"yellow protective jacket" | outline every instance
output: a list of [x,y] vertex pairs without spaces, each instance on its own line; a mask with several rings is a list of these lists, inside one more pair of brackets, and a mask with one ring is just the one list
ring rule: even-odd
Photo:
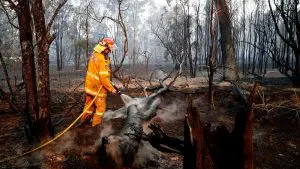
[[105,49],[106,47],[102,46],[98,44],[94,49],[94,50],[89,60],[87,74],[86,72],[85,88],[85,92],[91,95],[96,96],[99,89],[102,85],[102,88],[98,96],[103,97],[105,97],[107,93],[113,91],[114,89],[110,81],[111,74],[110,65],[110,59],[102,53]]

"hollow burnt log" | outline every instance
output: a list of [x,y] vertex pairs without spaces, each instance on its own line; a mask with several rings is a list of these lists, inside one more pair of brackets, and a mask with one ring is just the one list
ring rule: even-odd
[[205,138],[204,129],[201,123],[200,118],[200,114],[198,110],[194,107],[192,105],[192,98],[193,97],[189,96],[189,104],[186,116],[185,123],[185,142],[184,165],[184,169],[207,169],[214,168],[214,164],[212,160],[212,158],[209,151],[209,145]]

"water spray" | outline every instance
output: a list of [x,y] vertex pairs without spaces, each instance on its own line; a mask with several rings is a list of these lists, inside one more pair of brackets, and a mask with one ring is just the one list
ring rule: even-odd
[[123,102],[124,102],[126,106],[131,102],[134,100],[129,96],[125,94],[122,93],[118,87],[116,87],[116,86],[112,81],[111,83],[113,87],[114,87],[117,92],[117,93],[121,98]]

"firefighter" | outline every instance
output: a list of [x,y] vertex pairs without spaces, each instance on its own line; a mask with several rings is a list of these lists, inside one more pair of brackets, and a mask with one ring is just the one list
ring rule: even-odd
[[[102,41],[97,44],[92,53],[89,60],[87,74],[86,72],[85,87],[86,98],[84,110],[88,107],[95,97],[95,100],[88,110],[86,110],[81,119],[82,122],[86,122],[92,120],[92,125],[93,127],[101,123],[104,113],[106,109],[106,103],[107,93],[110,92],[115,95],[117,92],[110,80],[111,74],[110,63],[110,59],[108,55],[111,52],[114,45],[114,40],[108,37],[104,37]],[[98,95],[99,88],[101,90]]]

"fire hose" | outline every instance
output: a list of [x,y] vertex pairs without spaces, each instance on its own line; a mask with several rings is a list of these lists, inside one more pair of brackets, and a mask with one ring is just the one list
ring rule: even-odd
[[[101,86],[98,91],[96,95],[93,99],[92,101],[87,107],[73,122],[64,130],[52,139],[41,145],[20,155],[15,156],[2,159],[1,161],[0,159],[0,163],[1,163],[15,159],[22,157],[37,151],[45,147],[53,142],[59,138],[64,134],[72,127],[75,125],[75,124],[83,115],[92,105],[95,101],[100,92],[100,91],[102,88],[102,86]],[[115,85],[114,87],[116,88]],[[119,91],[118,92],[119,94]]]

